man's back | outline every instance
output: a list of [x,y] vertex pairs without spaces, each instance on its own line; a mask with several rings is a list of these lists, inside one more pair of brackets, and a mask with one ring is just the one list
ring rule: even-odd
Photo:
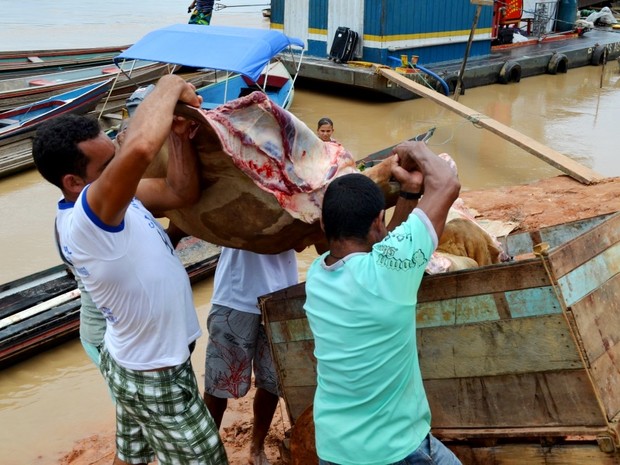
[[430,413],[423,386],[416,354],[415,315],[416,294],[427,261],[435,245],[424,224],[414,214],[411,219],[374,247],[371,253],[354,253],[326,268],[322,257],[316,260],[308,272],[306,288],[307,298],[305,308],[315,340],[318,381],[314,409],[318,454],[324,460],[341,464],[374,464],[394,462],[409,454],[430,431]]

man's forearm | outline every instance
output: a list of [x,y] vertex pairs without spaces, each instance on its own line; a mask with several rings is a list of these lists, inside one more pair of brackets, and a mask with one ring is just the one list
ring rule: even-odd
[[166,182],[172,192],[178,199],[179,204],[176,208],[193,204],[200,198],[200,174],[196,152],[188,136],[179,136],[173,133],[169,137],[169,152],[167,174]]

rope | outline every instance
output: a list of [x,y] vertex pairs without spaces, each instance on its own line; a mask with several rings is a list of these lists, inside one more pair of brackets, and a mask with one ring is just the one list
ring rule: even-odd
[[471,122],[474,126],[481,129],[482,127],[480,124],[480,120],[488,118],[489,117],[483,114],[477,114],[475,115],[470,115],[466,117],[467,121]]

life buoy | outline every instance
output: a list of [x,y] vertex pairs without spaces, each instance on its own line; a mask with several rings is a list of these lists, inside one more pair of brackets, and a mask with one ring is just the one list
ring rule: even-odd
[[594,49],[590,60],[590,64],[594,66],[598,66],[603,64],[603,62],[605,54],[606,47],[602,45],[597,45]]
[[498,82],[502,84],[507,84],[511,82],[517,83],[520,82],[521,76],[521,66],[518,62],[512,61],[507,61],[502,67],[499,73]]
[[558,53],[554,53],[551,57],[547,66],[547,73],[554,75],[558,73],[567,73],[568,69],[568,59],[565,54]]

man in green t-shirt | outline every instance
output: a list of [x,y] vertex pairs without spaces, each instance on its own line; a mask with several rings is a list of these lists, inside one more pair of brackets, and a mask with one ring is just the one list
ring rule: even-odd
[[392,159],[392,174],[402,188],[390,224],[386,227],[383,193],[370,179],[360,174],[345,175],[331,182],[325,193],[322,209],[322,224],[331,249],[314,261],[307,274],[305,310],[314,336],[317,365],[317,388],[314,401],[314,416],[317,451],[322,464],[354,465],[427,464],[455,465],[460,463],[453,453],[430,434],[431,415],[423,384],[417,355],[415,317],[417,294],[425,268],[443,230],[449,208],[458,197],[460,185],[452,169],[422,142],[408,142],[398,146]]

